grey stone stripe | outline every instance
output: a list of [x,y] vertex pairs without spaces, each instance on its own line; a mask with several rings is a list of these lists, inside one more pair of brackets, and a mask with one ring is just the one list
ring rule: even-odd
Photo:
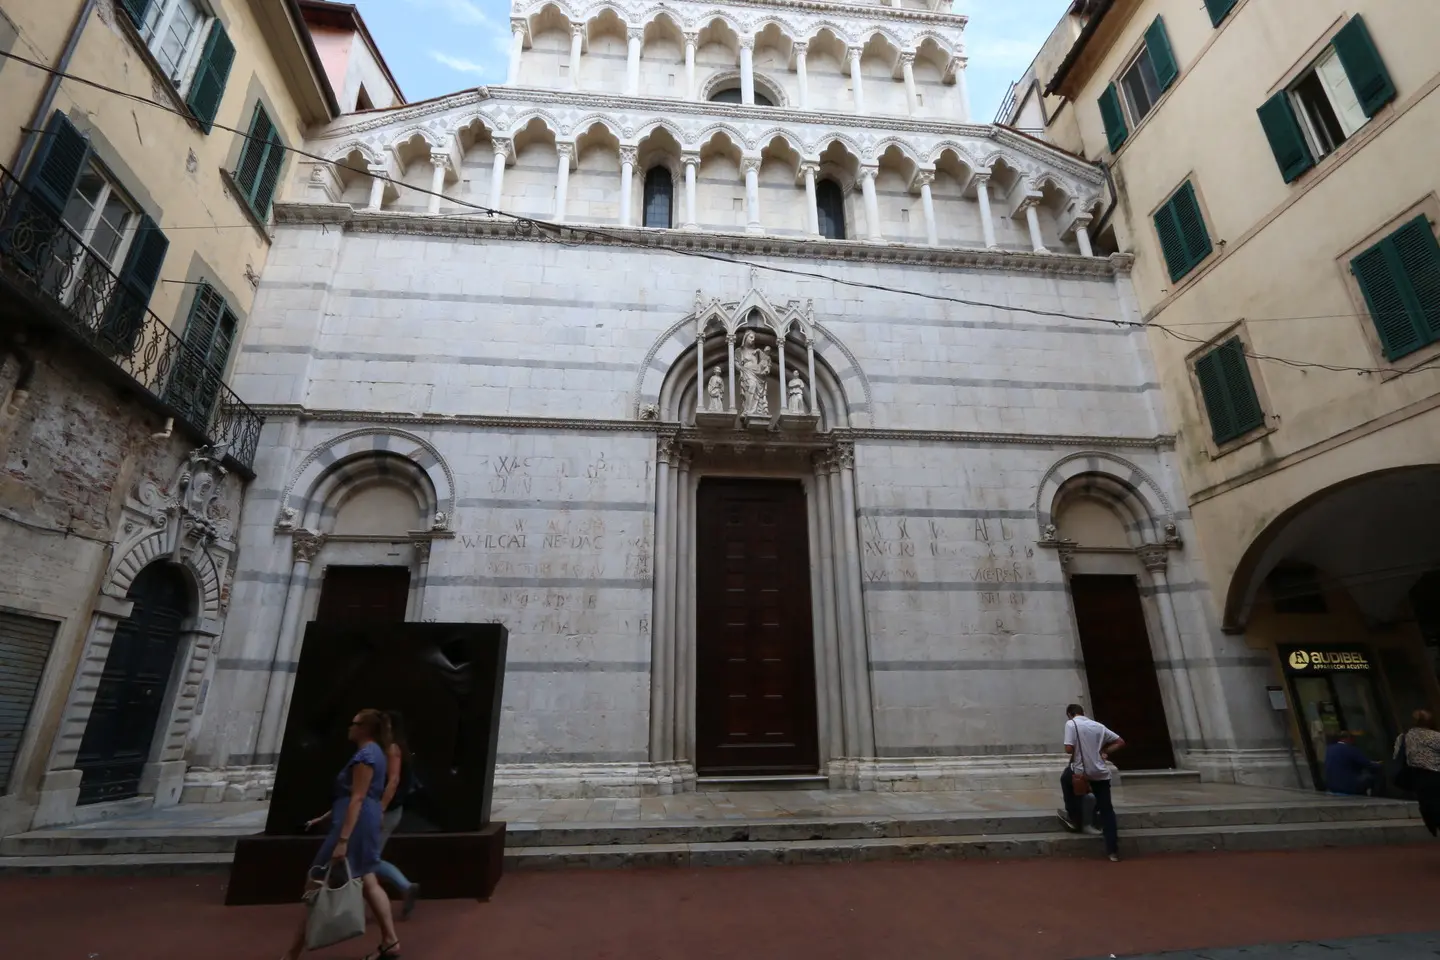
[[1124,393],[1141,393],[1159,389],[1159,384],[1149,383],[1136,385],[1122,384],[1034,381],[976,378],[959,378],[924,376],[871,375],[869,379],[874,383],[909,385],[926,385],[964,387],[1016,389],[1045,389],[1061,391],[1082,391]]
[[455,575],[427,577],[425,587],[481,587],[514,588],[532,587],[539,588],[635,589],[648,589],[653,585],[650,579],[630,579],[534,577],[500,577]]
[[258,658],[221,658],[216,661],[216,669],[246,672],[261,672],[294,673],[298,665],[294,662],[272,663],[272,661]]
[[1191,659],[1180,661],[1165,659],[1155,661],[1156,670],[1174,670],[1182,668],[1198,668],[1210,667],[1223,668],[1228,667],[1269,669],[1271,662],[1268,658],[1240,655],[1229,655],[1216,657]]
[[290,347],[273,348],[262,344],[247,344],[242,351],[248,353],[267,353],[308,354],[315,360],[349,360],[369,362],[399,362],[429,365],[462,365],[554,369],[560,370],[573,369],[632,372],[636,369],[636,364],[599,361],[562,361],[524,358],[386,353],[373,353],[358,351],[338,351]]
[[502,763],[532,764],[555,763],[640,763],[647,762],[649,758],[648,751],[580,752],[552,751],[528,753],[513,753],[503,752],[497,754],[497,762]]
[[[1131,328],[1118,328],[1108,324],[1095,323],[1083,325],[1056,324],[1052,325],[1030,322],[1006,323],[1002,322],[904,317],[891,320],[893,325],[1044,333],[1049,334],[1060,333],[1081,335],[1128,336]],[[850,321],[857,318],[846,316],[845,321]],[[998,307],[997,309],[1008,310],[1016,308]]]
[[[286,573],[267,573],[255,571],[241,571],[234,576],[234,582],[241,583],[255,583],[273,585],[289,584],[290,575]],[[307,582],[314,579],[314,577],[307,577]]]
[[893,507],[862,507],[857,510],[858,516],[951,519],[1030,519],[1034,517],[1034,512],[1029,510],[974,508],[942,509]]
[[1202,591],[1209,589],[1207,583],[1200,582],[1172,583],[1167,582],[1164,588],[1160,589],[1153,585],[1140,585],[1139,590],[1142,596],[1153,596],[1162,592],[1168,594]]
[[1065,583],[1047,582],[1016,582],[1002,583],[959,581],[868,581],[862,584],[862,589],[866,592],[1063,592],[1067,589]]
[[[882,758],[909,758],[995,756],[1030,754],[1064,754],[1058,739],[1056,743],[1034,744],[986,744],[964,745],[877,745],[877,755]],[[1063,764],[1063,758],[1057,768],[1057,775]]]
[[486,509],[534,509],[561,512],[579,510],[601,512],[641,512],[648,513],[654,511],[654,503],[644,501],[573,501],[536,499],[532,500],[491,498],[460,498],[455,501],[458,507],[470,507]]
[[515,297],[496,294],[450,294],[427,291],[338,289],[332,292],[334,296],[381,300],[411,300],[433,302],[516,304],[531,306],[572,307],[595,311],[608,310],[650,312],[673,314],[688,312],[686,305],[676,306],[670,304],[653,302],[630,302],[544,297]]
[[505,666],[507,672],[524,673],[649,673],[651,665],[647,662],[635,661],[508,661]]
[[329,288],[330,281],[288,281],[268,280],[262,279],[259,289],[296,290],[325,290]]
[[1011,670],[1075,670],[1083,667],[1083,662],[1075,659],[1023,659],[973,660],[875,661],[871,663],[872,670],[879,672],[945,672]]

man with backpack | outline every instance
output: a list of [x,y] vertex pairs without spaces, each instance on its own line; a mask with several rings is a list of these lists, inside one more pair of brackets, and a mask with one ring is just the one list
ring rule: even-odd
[[1080,832],[1084,823],[1082,797],[1093,793],[1096,803],[1096,815],[1103,833],[1106,853],[1112,862],[1118,862],[1118,830],[1111,789],[1110,772],[1106,762],[1110,754],[1124,747],[1124,739],[1103,725],[1085,716],[1084,710],[1079,704],[1071,704],[1066,708],[1067,720],[1064,736],[1064,747],[1071,760],[1062,775],[1061,784],[1066,812],[1059,817],[1063,825],[1072,832]]

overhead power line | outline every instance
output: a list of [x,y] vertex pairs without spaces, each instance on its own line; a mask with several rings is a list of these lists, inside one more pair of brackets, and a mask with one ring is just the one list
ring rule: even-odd
[[[1185,334],[1158,323],[1115,319],[985,301],[878,284],[761,262],[739,259],[705,251],[651,246],[626,235],[591,226],[562,224],[494,209],[382,175],[272,140],[267,142],[297,156],[374,179],[423,196],[435,196],[492,218],[505,218],[551,234],[559,242],[569,245],[576,244],[575,236],[587,236],[605,240],[610,243],[744,267],[886,293],[910,296],[944,303],[1136,329],[1155,328],[1178,341],[1204,345],[1213,341]],[[192,115],[164,102],[122,90],[88,78],[55,69],[12,52],[0,51],[0,57],[128,100],[156,108],[189,121]],[[1391,369],[1300,360],[1254,352],[1246,348],[1241,351],[1246,358],[1298,368],[1365,374],[1393,373]],[[253,141],[261,141],[249,132],[214,121],[211,126]],[[474,214],[458,214],[441,217],[460,219]],[[1428,367],[1428,363],[1406,372]]]

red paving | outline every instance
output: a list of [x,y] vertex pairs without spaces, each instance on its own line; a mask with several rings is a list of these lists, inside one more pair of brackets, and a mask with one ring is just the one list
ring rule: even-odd
[[[888,863],[778,867],[516,873],[503,879],[493,902],[423,901],[413,921],[400,926],[406,959],[501,958],[512,960],[707,958],[903,958],[907,960],[1043,960],[1440,929],[1440,845],[1265,853],[1191,854],[1139,859],[1122,863],[1073,859]],[[7,955],[82,960],[147,960],[175,957],[233,960],[278,957],[300,912],[296,906],[225,908],[219,876],[137,879],[86,877],[0,879],[0,928]],[[309,955],[321,960],[355,960],[374,948],[373,935]]]

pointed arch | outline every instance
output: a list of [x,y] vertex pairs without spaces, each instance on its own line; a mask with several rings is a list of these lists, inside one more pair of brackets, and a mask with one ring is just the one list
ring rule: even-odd
[[611,117],[594,112],[570,125],[567,131],[567,135],[571,140],[590,130],[597,125],[604,127],[618,142],[625,139],[621,129]]
[[828,32],[841,44],[847,48],[855,44],[855,38],[837,21],[821,19],[812,22],[804,34],[804,40],[808,43],[812,43],[820,34]]
[[889,148],[894,147],[907,159],[918,168],[927,164],[915,150],[914,147],[901,138],[892,136],[883,139],[876,143],[872,149],[872,156],[877,159],[885,153]]
[[359,153],[367,164],[373,166],[383,165],[384,161],[382,153],[372,145],[362,140],[356,139],[346,141],[340,146],[327,152],[325,157],[331,162],[342,163],[348,159],[352,153]]

